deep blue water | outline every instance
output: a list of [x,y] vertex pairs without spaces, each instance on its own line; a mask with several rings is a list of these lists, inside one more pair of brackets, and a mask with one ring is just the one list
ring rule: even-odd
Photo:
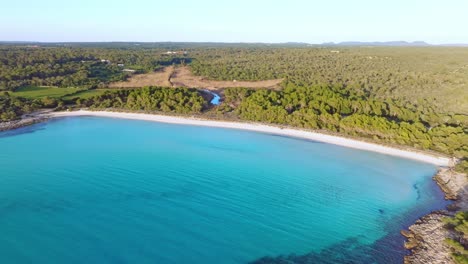
[[436,170],[434,166],[414,161],[321,143],[239,130],[165,124],[130,120],[81,117],[56,120],[0,134],[0,263],[300,263],[401,263],[405,252],[399,231],[421,216],[446,204],[440,191],[431,179]]

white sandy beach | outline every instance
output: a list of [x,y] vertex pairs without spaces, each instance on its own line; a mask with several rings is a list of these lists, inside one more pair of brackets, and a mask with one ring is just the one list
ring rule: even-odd
[[347,138],[308,131],[298,130],[267,125],[260,124],[207,120],[194,118],[170,116],[136,113],[113,112],[107,111],[94,111],[81,110],[69,112],[56,112],[48,114],[48,117],[54,118],[61,117],[84,116],[93,116],[115,118],[131,119],[176,124],[202,126],[216,127],[236,129],[246,130],[288,136],[328,143],[346,147],[376,152],[384,154],[406,158],[433,164],[439,166],[449,166],[451,162],[450,158],[423,153],[415,151],[411,151],[380,145]]

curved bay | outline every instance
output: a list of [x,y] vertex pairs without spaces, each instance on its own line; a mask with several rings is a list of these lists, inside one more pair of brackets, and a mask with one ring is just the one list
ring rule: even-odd
[[378,263],[382,260],[399,263],[405,253],[399,231],[424,214],[445,207],[443,195],[431,179],[436,170],[434,166],[409,160],[326,144],[252,132],[215,128],[174,125],[138,121],[87,117],[62,119],[32,126],[23,133],[1,132],[0,140],[0,263],[56,262],[77,263],[110,263],[121,262],[144,263],[273,263],[313,261],[330,262],[348,259],[356,263]]

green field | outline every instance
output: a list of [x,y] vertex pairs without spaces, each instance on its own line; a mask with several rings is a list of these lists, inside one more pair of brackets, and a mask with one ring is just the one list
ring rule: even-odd
[[67,88],[49,87],[43,86],[39,87],[35,86],[28,86],[19,88],[14,92],[10,94],[13,96],[22,97],[30,99],[42,98],[44,97],[59,98],[76,93],[84,89],[80,88]]
[[106,91],[113,90],[117,89],[94,89],[88,90],[81,88],[76,88],[72,87],[68,88],[62,88],[46,86],[26,86],[18,89],[14,92],[10,92],[11,95],[17,97],[22,97],[30,99],[36,99],[40,98],[49,97],[58,99],[62,99],[66,101],[74,100],[79,98],[83,99],[87,99],[102,94]]
[[106,91],[115,90],[117,89],[94,89],[90,90],[86,90],[70,95],[68,95],[61,98],[64,100],[73,100],[78,98],[85,99],[91,98],[91,97],[100,95],[104,93]]

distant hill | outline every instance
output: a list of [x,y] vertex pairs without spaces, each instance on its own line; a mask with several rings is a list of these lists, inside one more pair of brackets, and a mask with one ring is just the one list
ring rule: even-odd
[[442,44],[438,46],[453,47],[468,47],[468,44],[464,43],[455,43],[451,44]]
[[345,42],[341,42],[337,43],[331,42],[327,42],[320,45],[327,46],[431,46],[431,44],[429,44],[423,41],[416,41],[412,42],[402,41],[397,41],[377,42],[368,42],[352,41],[349,41]]
[[92,47],[105,48],[133,48],[137,47],[142,48],[184,49],[185,48],[226,48],[263,47],[308,47],[331,46],[344,46],[353,47],[364,46],[387,47],[424,47],[433,46],[456,47],[468,47],[468,43],[451,43],[435,45],[422,41],[416,41],[412,42],[404,41],[395,41],[379,42],[375,41],[371,42],[353,41],[337,42],[325,42],[321,44],[301,42],[284,42],[278,43],[256,42],[121,42],[117,41],[105,42],[49,42],[27,41],[4,41],[0,40],[0,46],[30,46],[35,45],[45,47],[79,47],[88,48]]

